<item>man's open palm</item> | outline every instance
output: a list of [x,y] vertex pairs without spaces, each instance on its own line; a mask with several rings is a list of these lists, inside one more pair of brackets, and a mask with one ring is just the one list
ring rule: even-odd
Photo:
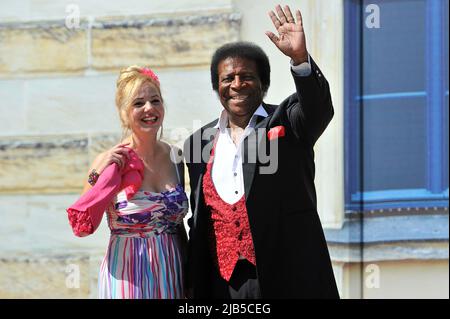
[[306,40],[303,27],[301,12],[297,9],[296,14],[296,22],[293,16],[289,7],[290,6],[285,6],[284,11],[279,4],[275,9],[277,13],[276,15],[272,10],[268,13],[274,25],[278,32],[278,36],[268,30],[266,34],[270,39],[278,48],[281,52],[290,57],[294,62],[294,64],[299,64],[308,61],[308,53],[306,47]]

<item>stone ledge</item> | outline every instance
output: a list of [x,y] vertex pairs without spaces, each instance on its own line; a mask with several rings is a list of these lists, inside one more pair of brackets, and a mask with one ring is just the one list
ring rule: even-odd
[[[16,136],[8,137],[4,136],[0,142],[0,183],[0,195],[13,194],[68,194],[80,192],[87,177],[89,166],[97,155],[113,146],[119,142],[120,135],[115,132],[105,133],[28,136]],[[180,143],[180,139],[175,141],[163,139],[171,144]],[[171,130],[166,130],[167,138],[171,137]]]
[[386,214],[375,216],[367,217],[363,215],[355,216],[345,219],[342,229],[324,229],[326,239],[329,244],[360,244],[361,242],[365,244],[373,244],[411,241],[415,242],[428,241],[448,241],[449,237],[449,219],[448,210],[443,208],[437,212],[433,210],[429,211],[423,210],[419,213],[407,212],[406,210],[402,215],[394,214],[390,215]]
[[226,13],[196,16],[177,16],[173,18],[137,17],[133,19],[119,20],[108,19],[98,20],[94,22],[91,33],[92,39],[92,68],[100,70],[116,70],[132,64],[150,65],[157,68],[162,67],[191,66],[208,65],[212,54],[216,48],[226,42],[235,41],[239,39],[240,15],[234,13],[226,12]]
[[58,136],[42,136],[1,138],[0,147],[0,165],[2,169],[0,172],[0,194],[10,194],[14,193],[27,194],[40,193],[57,193],[74,191],[79,192],[88,166],[88,139],[86,135],[62,135]]
[[12,76],[23,73],[56,72],[78,72],[87,68],[88,64],[88,53],[87,48],[88,38],[85,24],[80,24],[80,28],[76,29],[70,29],[66,28],[64,22],[41,22],[39,23],[14,23],[0,24],[0,76],[8,75]]
[[[49,30],[57,28],[66,28],[66,22],[63,20],[55,20],[51,21],[45,20],[39,20],[41,21],[19,22],[6,22],[0,23],[0,31],[5,30],[31,30],[36,29]],[[89,28],[89,24],[88,20],[84,19],[80,19],[80,22],[76,29],[80,29],[85,30]]]
[[224,43],[239,40],[241,14],[227,10],[187,13],[163,14],[156,16],[105,17],[90,21],[82,19],[76,28],[67,28],[64,20],[0,23],[0,78],[7,78],[39,74],[47,76],[54,73],[68,74],[81,74],[88,71],[115,71],[133,64],[149,65],[156,67],[206,66],[210,64],[210,58],[215,49]]
[[334,262],[341,262],[345,263],[350,262],[366,262],[389,261],[412,260],[449,260],[449,245],[448,241],[443,241],[441,242],[404,242],[376,244],[364,245],[363,250],[360,245],[354,244],[341,245],[330,243],[328,243],[328,247],[331,259]]
[[185,26],[189,25],[193,26],[214,24],[226,21],[232,25],[239,26],[241,19],[241,14],[232,12],[227,10],[228,11],[205,11],[204,14],[199,15],[199,13],[185,13],[167,14],[139,16],[130,16],[122,17],[116,16],[97,18],[92,24],[93,29],[108,29],[120,27],[131,28],[141,28],[151,26],[163,26],[167,27],[180,26]]
[[28,255],[19,257],[5,258],[0,258],[0,298],[56,298],[97,298],[97,276],[100,266],[102,256],[97,255],[80,254],[48,255]]

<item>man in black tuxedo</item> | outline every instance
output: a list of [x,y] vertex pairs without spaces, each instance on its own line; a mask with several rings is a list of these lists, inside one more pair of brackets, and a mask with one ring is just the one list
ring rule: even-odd
[[188,290],[192,298],[230,298],[234,299],[281,298],[339,298],[327,246],[317,211],[314,177],[315,171],[313,146],[328,125],[334,114],[328,83],[320,70],[308,53],[300,11],[296,10],[296,20],[289,9],[278,6],[268,14],[280,35],[265,32],[279,50],[291,59],[291,71],[297,91],[277,106],[265,104],[263,99],[270,85],[270,66],[267,56],[257,45],[244,42],[227,44],[218,49],[212,58],[211,69],[212,87],[217,92],[224,109],[220,118],[203,127],[188,138],[184,150],[190,178],[192,216],[189,220],[190,234],[186,277]]

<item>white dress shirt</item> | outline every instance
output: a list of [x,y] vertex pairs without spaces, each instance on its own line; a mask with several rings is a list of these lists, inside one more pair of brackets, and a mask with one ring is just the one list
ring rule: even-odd
[[228,116],[226,110],[223,110],[218,122],[215,127],[219,129],[219,135],[215,149],[213,166],[212,167],[212,179],[215,187],[220,197],[228,204],[234,204],[244,195],[244,185],[242,169],[242,151],[241,153],[242,142],[252,131],[256,123],[256,115],[267,117],[268,115],[265,109],[260,105],[251,118],[240,139],[236,145],[233,141],[228,126]]
[[[235,145],[232,139],[228,123],[228,116],[226,110],[222,111],[219,119],[215,127],[219,129],[219,134],[215,150],[215,154],[212,169],[212,180],[217,191],[222,200],[229,204],[235,204],[244,194],[244,184],[242,166],[242,151],[241,153],[242,142],[252,131],[256,123],[256,116],[268,117],[268,114],[261,104],[252,116],[239,141]],[[297,66],[294,66],[291,60],[291,68],[294,73],[299,76],[309,76],[311,72],[310,58],[308,55],[308,61]]]

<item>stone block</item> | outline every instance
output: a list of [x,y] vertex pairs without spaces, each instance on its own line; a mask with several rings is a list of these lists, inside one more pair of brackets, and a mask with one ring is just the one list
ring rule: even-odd
[[67,29],[63,21],[60,22],[48,22],[16,23],[0,24],[0,76],[14,76],[19,73],[54,72],[74,72],[84,70],[88,64],[88,46],[87,31],[85,27],[81,27],[77,29]]
[[240,19],[239,14],[225,13],[196,16],[163,17],[159,18],[151,17],[128,18],[122,20],[106,19],[97,19],[92,30],[92,67],[99,70],[118,69],[134,64],[156,67],[188,66],[197,65],[208,65],[213,51],[223,43],[238,40]]
[[82,183],[86,176],[88,167],[88,141],[87,136],[79,136],[62,135],[58,136],[46,136],[12,137],[2,138],[0,145],[0,186],[0,193],[48,193],[79,192],[81,188]]
[[96,298],[96,288],[93,284],[98,280],[96,275],[100,266],[98,263],[98,258],[87,255],[67,255],[28,255],[11,258],[0,258],[0,298],[11,299],[20,299],[24,298],[31,299],[65,299]]
[[26,88],[27,84],[26,81],[20,80],[0,80],[0,123],[2,123],[0,129],[0,135],[24,134],[26,127],[26,102],[25,104],[26,96]]
[[115,82],[118,75],[98,75],[94,76],[39,79],[28,80],[26,116],[26,126],[28,131],[33,134],[52,134],[83,133],[101,131],[106,132],[120,129],[119,119],[115,105]]

